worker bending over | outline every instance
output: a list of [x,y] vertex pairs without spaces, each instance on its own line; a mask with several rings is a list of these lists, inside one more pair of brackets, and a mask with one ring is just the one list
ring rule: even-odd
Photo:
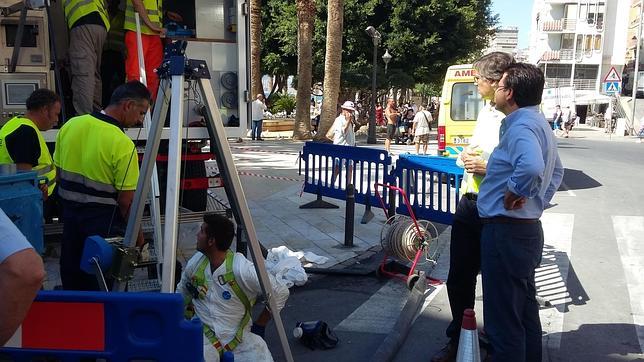
[[63,4],[66,21],[70,30],[69,45],[69,52],[71,79],[71,85],[73,92],[73,105],[77,115],[90,113],[94,110],[100,110],[102,106],[102,84],[100,71],[103,47],[110,27],[110,23],[105,0],[64,0]]
[[50,152],[41,133],[52,128],[57,123],[61,108],[61,101],[58,95],[47,89],[37,89],[26,100],[27,111],[24,116],[17,116],[8,121],[0,130],[0,164],[16,163],[18,170],[26,171],[31,170],[36,171],[40,177],[45,177],[46,181],[42,183],[40,187],[43,192],[43,199],[46,200],[53,193],[56,183],[56,172]]
[[[127,55],[125,63],[125,68],[127,80],[139,80],[140,78],[136,30],[135,13],[138,13],[140,18],[140,26],[142,41],[142,49],[144,60],[146,79],[147,85],[153,100],[156,99],[159,83],[159,78],[155,71],[161,64],[163,57],[163,46],[161,37],[166,35],[162,24],[163,12],[162,0],[127,0],[125,15],[124,29],[126,30],[125,35],[125,44],[127,51]],[[165,13],[170,20],[177,21],[182,21],[182,17],[178,14],[169,11]]]
[[[251,309],[256,299],[262,292],[254,265],[241,254],[231,251],[230,247],[234,237],[234,224],[223,215],[211,214],[204,216],[204,221],[197,235],[197,253],[188,261],[177,289],[183,296],[186,307],[186,318],[192,318],[195,314],[203,322],[204,340],[204,360],[210,362],[219,360],[220,354],[226,351],[233,351],[236,361],[274,361],[263,338],[265,327],[270,318],[270,312],[266,307],[251,327]],[[271,293],[279,312],[284,306],[289,294],[288,287],[277,283],[270,274]]]
[[[136,80],[117,87],[104,111],[75,117],[66,122],[58,133],[54,160],[59,172],[59,196],[63,205],[63,216],[64,224],[60,262],[60,271],[63,287],[67,290],[98,290],[98,284],[94,276],[83,272],[80,268],[80,261],[85,241],[88,236],[97,235],[104,237],[119,235],[123,233],[139,175],[137,155],[133,141],[123,132],[123,127],[131,127],[141,122],[149,107],[150,101],[150,93],[144,85]],[[143,240],[140,233],[137,245],[142,245]]]

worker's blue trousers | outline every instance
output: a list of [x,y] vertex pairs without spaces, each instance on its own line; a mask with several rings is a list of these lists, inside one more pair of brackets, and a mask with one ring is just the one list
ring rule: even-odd
[[483,291],[484,317],[485,330],[491,344],[492,361],[522,362],[527,361],[541,362],[542,348],[542,331],[539,318],[539,306],[536,300],[535,271],[541,260],[543,245],[543,230],[540,222],[532,224],[512,224],[492,223],[483,225],[481,240],[481,264]]
[[79,268],[86,237],[97,235],[104,237],[123,235],[124,224],[117,206],[106,206],[76,203],[63,200],[63,218],[64,226],[60,260],[60,271],[63,289],[68,290],[99,290],[96,276],[84,272]]

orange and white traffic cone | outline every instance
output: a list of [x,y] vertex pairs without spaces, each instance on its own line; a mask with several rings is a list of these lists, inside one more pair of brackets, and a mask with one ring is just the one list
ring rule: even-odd
[[477,329],[476,319],[474,310],[470,309],[466,309],[464,312],[459,340],[459,344],[457,353],[456,362],[481,362],[480,351]]

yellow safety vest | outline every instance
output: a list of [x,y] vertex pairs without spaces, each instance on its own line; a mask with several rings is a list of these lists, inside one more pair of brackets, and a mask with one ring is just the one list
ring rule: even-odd
[[34,129],[38,138],[40,149],[40,156],[38,159],[38,164],[31,169],[37,172],[39,176],[43,176],[47,178],[48,190],[48,195],[52,194],[56,184],[56,170],[49,150],[40,131],[32,121],[26,118],[18,117],[14,117],[3,126],[0,130],[0,163],[15,163],[10,155],[6,146],[6,137],[16,131],[20,126],[25,125]]
[[[162,27],[162,0],[143,0],[143,3],[150,21],[160,28]],[[135,11],[131,0],[127,0],[125,16],[124,29],[136,32]],[[152,31],[140,18],[141,34],[155,35],[159,33]]]
[[104,0],[64,0],[63,6],[68,28],[71,29],[76,22],[81,18],[94,12],[98,12],[98,13],[103,21],[106,28],[109,32],[110,24],[108,14],[105,5]]
[[85,204],[90,203],[102,205],[117,205],[118,192],[135,190],[139,174],[138,159],[134,144],[118,125],[115,120],[104,114],[88,114],[81,116],[75,117],[66,122],[58,132],[54,157],[54,163],[58,169],[59,183],[58,193],[61,199]]

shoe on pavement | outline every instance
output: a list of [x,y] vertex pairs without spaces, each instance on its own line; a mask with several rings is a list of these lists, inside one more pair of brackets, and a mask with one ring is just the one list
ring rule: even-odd
[[446,344],[443,348],[432,357],[431,362],[451,362],[455,361],[457,356],[458,346],[450,342]]

